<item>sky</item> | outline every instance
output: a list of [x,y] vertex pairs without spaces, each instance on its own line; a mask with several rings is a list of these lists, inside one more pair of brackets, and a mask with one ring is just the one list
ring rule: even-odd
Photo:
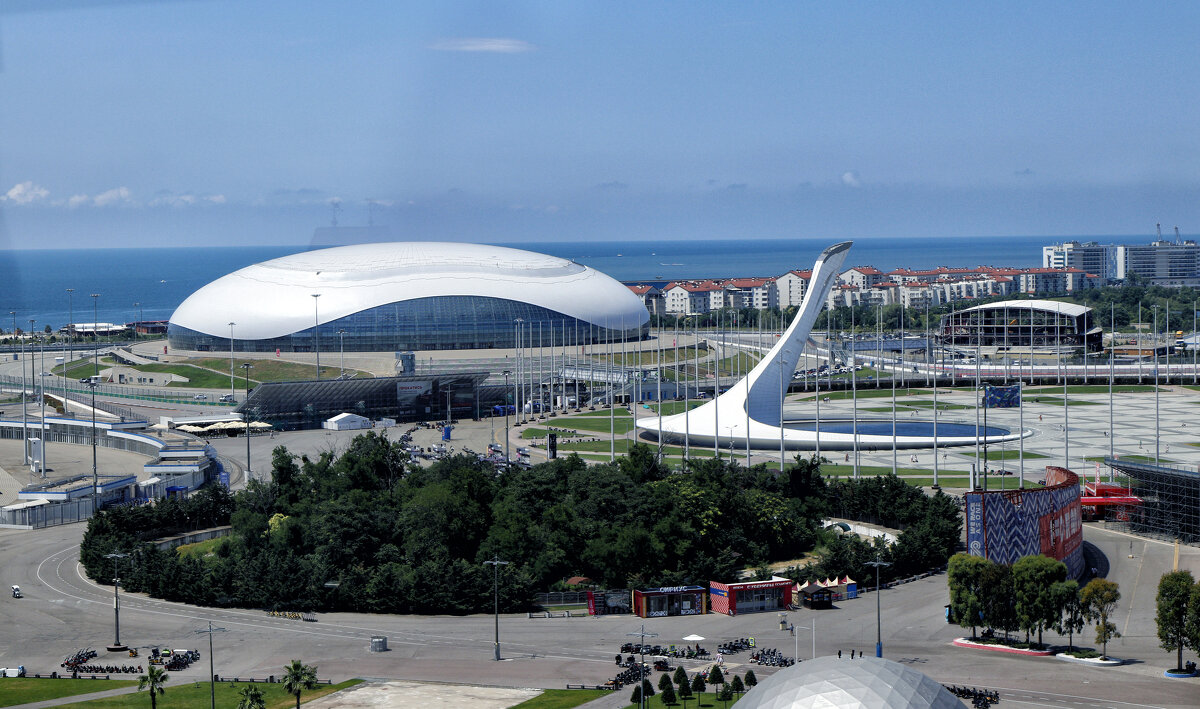
[[321,225],[373,226],[390,238],[506,242],[659,239],[805,238],[1153,235],[1155,224],[1200,232],[1200,42],[1200,2],[825,3],[497,2],[296,2],[8,0],[0,4],[0,249],[304,244]]

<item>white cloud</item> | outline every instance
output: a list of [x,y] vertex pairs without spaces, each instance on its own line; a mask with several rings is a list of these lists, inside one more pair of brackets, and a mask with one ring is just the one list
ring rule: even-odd
[[851,187],[859,187],[861,183],[856,172],[850,171],[846,171],[841,177],[842,184]]
[[70,197],[67,201],[68,208],[74,209],[85,205],[90,201],[90,197],[86,194],[77,194]]
[[17,184],[7,191],[0,201],[11,202],[18,205],[27,205],[45,199],[49,194],[48,190],[29,181],[25,181]]
[[522,40],[506,38],[458,38],[454,39],[445,39],[430,45],[431,49],[443,51],[480,52],[501,53],[521,53],[535,50],[535,46]]
[[219,194],[206,196],[204,199],[212,204],[222,204],[226,203],[226,196]]
[[93,204],[98,207],[101,207],[131,202],[131,191],[126,187],[120,187],[111,189],[97,195],[93,200]]

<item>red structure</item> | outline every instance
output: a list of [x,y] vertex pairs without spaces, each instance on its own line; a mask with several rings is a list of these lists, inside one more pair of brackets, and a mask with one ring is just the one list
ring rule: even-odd
[[632,593],[634,614],[642,618],[703,614],[707,612],[707,598],[703,586],[678,586],[642,589],[635,589]]
[[786,608],[791,599],[793,581],[786,578],[774,577],[767,581],[740,582],[725,584],[711,581],[709,591],[712,612],[726,614],[733,616],[739,613],[771,611]]

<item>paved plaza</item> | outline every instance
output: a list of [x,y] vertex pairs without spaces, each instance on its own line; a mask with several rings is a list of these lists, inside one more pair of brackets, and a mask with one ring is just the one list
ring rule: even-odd
[[[194,633],[210,620],[230,631],[217,637],[213,660],[220,675],[262,678],[277,674],[293,657],[318,666],[321,678],[361,677],[402,682],[430,681],[515,689],[601,683],[615,675],[613,656],[644,621],[631,616],[544,619],[511,614],[500,619],[503,662],[494,662],[492,616],[435,617],[324,613],[313,623],[272,618],[257,610],[198,608],[129,594],[122,597],[121,640],[136,646],[198,647],[205,651],[205,660],[180,674],[179,682],[207,676],[206,637]],[[1154,600],[1159,576],[1173,565],[1174,547],[1090,525],[1084,530],[1088,553],[1104,574],[1122,585],[1117,624],[1123,636],[1109,645],[1110,654],[1130,661],[1121,667],[1107,669],[954,648],[949,643],[964,631],[944,623],[945,576],[937,575],[883,592],[883,655],[909,664],[947,684],[968,684],[1000,690],[1005,702],[1028,706],[1195,707],[1198,680],[1165,680],[1161,674],[1174,657],[1158,648],[1154,630]],[[32,531],[0,530],[0,582],[20,584],[27,598],[0,602],[0,665],[24,664],[31,673],[56,671],[63,656],[80,647],[102,647],[112,640],[112,589],[81,577],[77,557],[82,524]],[[1037,480],[1046,464],[1067,465],[1079,473],[1094,473],[1091,457],[1108,455],[1110,442],[1116,455],[1154,458],[1156,405],[1154,392],[1117,394],[1110,439],[1107,393],[1071,394],[1065,422],[1061,391],[1039,390],[1025,400],[1025,451],[1044,457],[1025,460],[1026,478]],[[647,619],[643,625],[666,645],[695,632],[711,647],[727,639],[754,636],[761,646],[809,657],[814,639],[818,655],[874,649],[876,618],[873,593],[831,611],[791,613],[798,637],[779,632],[776,614]],[[1159,459],[1184,467],[1200,465],[1194,412],[1200,411],[1200,393],[1175,384],[1161,388],[1157,402]],[[251,469],[268,471],[271,451],[277,445],[311,456],[342,450],[356,433],[315,430],[251,437]],[[459,423],[451,445],[479,451],[504,439],[503,419]],[[89,447],[52,444],[48,453],[57,470],[90,469]],[[941,420],[973,423],[972,393],[941,391],[938,402],[950,405]],[[961,479],[974,460],[973,448],[948,450],[939,464],[949,479]],[[216,452],[232,464],[245,465],[245,438],[212,439]],[[12,480],[25,484],[29,475],[19,467],[19,442],[0,442],[0,467],[16,469]],[[886,397],[859,399],[860,416],[890,417],[890,391]],[[928,419],[929,411],[903,405],[932,399],[928,389],[900,391],[900,408]],[[139,467],[138,456],[101,449],[101,466]],[[933,473],[932,453],[918,450],[916,464],[902,451],[898,467]],[[990,409],[987,424],[1017,428],[1017,410]],[[822,416],[849,417],[852,405],[847,399],[822,403]],[[862,466],[890,467],[891,451],[864,451]],[[788,399],[788,411],[809,414],[812,393],[797,392]],[[1179,565],[1200,575],[1200,549],[1183,548]],[[365,705],[405,706],[372,702],[386,689],[373,684],[361,693]],[[423,690],[441,696],[450,690],[397,685],[394,691],[418,697]],[[429,446],[440,436],[436,429],[420,428],[414,443]],[[372,635],[388,636],[389,652],[370,653]],[[726,664],[738,674],[747,669],[744,657],[731,656]],[[778,451],[761,451],[752,460],[776,463]],[[625,699],[613,696],[599,704],[616,707]],[[1014,485],[1014,477],[995,477],[991,482]],[[510,428],[512,449],[524,444]],[[1019,462],[1007,459],[1002,465],[1016,472]],[[682,661],[691,670],[701,669],[702,663]],[[406,426],[385,431],[397,437]]]

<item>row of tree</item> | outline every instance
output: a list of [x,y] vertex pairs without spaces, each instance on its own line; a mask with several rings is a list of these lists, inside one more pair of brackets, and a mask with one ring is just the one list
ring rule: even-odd
[[[699,701],[701,695],[708,691],[708,685],[713,685],[717,687],[715,699],[727,706],[728,702],[741,697],[742,693],[757,685],[757,680],[753,670],[747,670],[744,680],[734,673],[727,682],[720,667],[714,664],[706,675],[702,672],[689,679],[686,670],[682,667],[677,667],[673,675],[665,672],[660,677],[658,686],[661,702],[665,705],[674,705],[677,700],[681,700],[685,708],[688,700],[694,697]],[[640,685],[635,685],[630,701],[635,705],[640,705],[643,698],[648,699],[656,694],[649,679],[643,679]]]
[[1120,598],[1118,584],[1101,578],[1094,578],[1081,588],[1077,581],[1067,578],[1067,567],[1060,561],[1044,556],[1025,556],[1010,566],[992,562],[982,557],[960,553],[951,557],[948,566],[948,582],[952,617],[964,628],[970,628],[974,639],[978,627],[983,626],[1005,632],[1024,631],[1026,644],[1034,632],[1041,647],[1043,630],[1052,630],[1069,638],[1068,648],[1073,650],[1073,635],[1084,627],[1085,622],[1095,622],[1096,642],[1103,645],[1102,655],[1107,656],[1107,641],[1120,636],[1110,619]]
[[[822,544],[818,565],[796,572],[799,578],[865,574],[865,562],[881,557],[894,563],[888,574],[907,575],[942,565],[960,540],[961,520],[957,505],[940,493],[931,497],[893,477],[825,482],[817,459],[802,460],[782,474],[765,466],[746,468],[731,460],[694,459],[680,472],[669,471],[646,445],[638,445],[614,463],[588,466],[577,455],[497,475],[490,465],[463,455],[422,467],[411,462],[400,445],[372,432],[355,438],[344,453],[297,458],[281,447],[274,451],[271,481],[254,481],[236,494],[214,485],[186,499],[106,510],[91,519],[81,546],[81,560],[92,578],[107,580],[118,574],[128,589],[187,603],[301,610],[335,609],[399,613],[472,613],[491,609],[493,575],[481,562],[497,557],[510,562],[500,577],[500,603],[507,612],[529,609],[534,594],[569,576],[587,576],[606,588],[697,584],[737,578],[742,569],[799,557]],[[906,530],[895,545],[875,545],[820,529],[830,511]],[[188,530],[229,524],[232,532],[203,553],[177,553],[148,542]],[[108,558],[113,552],[130,554],[128,561]]]

